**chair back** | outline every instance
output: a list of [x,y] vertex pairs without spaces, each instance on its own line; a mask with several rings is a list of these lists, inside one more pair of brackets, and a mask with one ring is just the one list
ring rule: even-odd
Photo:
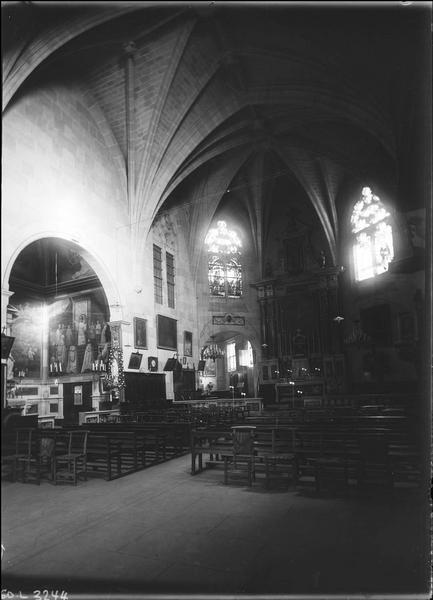
[[73,430],[69,432],[68,449],[68,454],[86,454],[87,450],[87,446],[88,430]]
[[15,452],[17,455],[21,455],[29,457],[35,455],[38,449],[37,440],[37,434],[38,432],[36,428],[16,428],[15,448]]
[[41,435],[40,440],[40,458],[43,463],[47,463],[52,457],[54,453],[55,443],[55,437],[49,437]]
[[254,436],[255,426],[233,426],[232,428],[233,450],[234,454],[252,454],[254,447]]

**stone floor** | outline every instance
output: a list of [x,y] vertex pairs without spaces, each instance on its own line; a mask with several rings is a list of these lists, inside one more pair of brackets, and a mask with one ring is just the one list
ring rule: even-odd
[[369,594],[429,597],[429,502],[416,490],[397,490],[390,492],[349,493],[343,496],[326,494],[317,497],[312,490],[276,488],[266,491],[260,478],[250,489],[240,481],[223,486],[223,473],[216,468],[191,477],[189,457],[185,456],[111,482],[94,478],[75,486],[53,486],[46,480],[39,485],[3,482],[2,505],[2,591],[29,593],[36,589],[66,591],[69,599],[98,594],[103,598],[150,594],[225,595],[312,595],[322,599],[325,594]]

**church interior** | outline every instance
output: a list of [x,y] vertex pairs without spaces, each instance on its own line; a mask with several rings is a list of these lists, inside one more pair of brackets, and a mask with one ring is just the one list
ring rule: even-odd
[[67,598],[176,595],[355,596],[364,594],[430,598],[431,282],[431,2],[333,3],[139,2],[3,2],[2,273],[2,578],[5,597]]

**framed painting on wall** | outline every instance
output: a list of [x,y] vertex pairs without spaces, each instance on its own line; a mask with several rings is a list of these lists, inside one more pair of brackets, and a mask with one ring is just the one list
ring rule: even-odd
[[[80,321],[84,321],[87,327],[87,321],[89,316],[90,310],[90,300],[87,298],[82,298],[78,299],[72,299],[73,305],[73,324],[77,330],[80,322]],[[80,319],[81,316],[84,319]]]
[[149,357],[148,358],[148,370],[151,372],[157,372],[158,370],[158,358],[156,357],[151,357],[153,356]]
[[128,366],[128,369],[139,369],[141,365],[143,354],[136,352],[131,353],[131,354]]
[[210,359],[206,359],[204,371],[204,376],[211,377],[216,377],[216,363],[214,360]]
[[112,388],[112,386],[109,380],[106,375],[104,375],[100,377],[99,382],[99,390],[100,394],[105,394],[110,392]]
[[157,317],[157,347],[162,349],[171,350],[177,351],[177,320],[158,314]]
[[184,356],[192,357],[192,332],[188,331],[184,331],[184,338],[183,342],[184,348]]
[[147,349],[147,320],[139,317],[134,317],[133,321],[134,325],[134,347],[138,349]]
[[75,385],[73,389],[74,405],[82,405],[83,403],[83,392],[82,385]]

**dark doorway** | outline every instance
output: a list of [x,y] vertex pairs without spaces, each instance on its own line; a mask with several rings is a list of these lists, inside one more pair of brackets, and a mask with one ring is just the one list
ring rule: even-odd
[[63,384],[63,389],[64,401],[63,405],[64,425],[79,425],[79,412],[87,412],[92,410],[92,382],[76,382],[76,383]]

